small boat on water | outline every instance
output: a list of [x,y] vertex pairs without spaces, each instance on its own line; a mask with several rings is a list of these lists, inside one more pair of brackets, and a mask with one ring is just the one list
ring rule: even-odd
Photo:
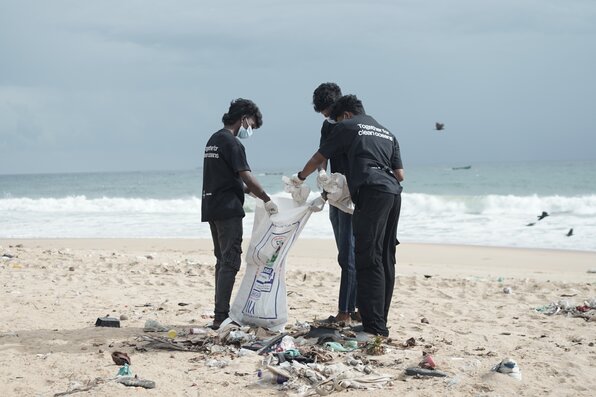
[[471,169],[471,165],[467,165],[467,166],[456,167],[452,167],[452,170],[466,170]]

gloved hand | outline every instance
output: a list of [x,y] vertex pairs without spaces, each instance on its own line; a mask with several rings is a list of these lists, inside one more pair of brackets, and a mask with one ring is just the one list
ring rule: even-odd
[[326,200],[321,196],[320,196],[315,199],[309,204],[309,209],[313,212],[320,212],[324,208]]
[[298,177],[298,173],[291,175],[290,181],[293,185],[297,187],[301,186],[304,182],[304,180],[302,180]]
[[326,172],[325,170],[320,170],[317,176],[317,186],[321,191],[325,190],[325,185],[329,180],[329,176]]
[[271,215],[277,214],[279,212],[278,210],[278,206],[271,200],[269,201],[264,203],[264,207],[268,214]]

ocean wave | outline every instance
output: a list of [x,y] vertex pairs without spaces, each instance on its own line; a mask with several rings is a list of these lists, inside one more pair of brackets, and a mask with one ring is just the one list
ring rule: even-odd
[[[404,242],[425,242],[567,249],[596,251],[596,244],[593,238],[596,228],[596,195],[572,197],[554,196],[518,196],[508,195],[456,196],[407,193],[403,195],[398,239]],[[40,238],[83,237],[94,238],[147,237],[211,238],[209,226],[200,221],[201,198],[195,196],[174,199],[125,198],[112,197],[92,198],[80,195],[60,198],[0,198],[0,238]],[[302,233],[305,238],[333,238],[327,205],[322,212],[311,215]],[[246,239],[250,236],[254,214],[255,198],[246,197],[244,227]],[[536,217],[546,210],[551,216],[538,222]],[[273,201],[287,193],[272,194]],[[572,237],[566,237],[572,227],[574,232]],[[316,197],[318,193],[312,193],[310,199]]]
[[[582,216],[596,216],[596,195],[572,197],[558,196],[522,196],[506,195],[460,196],[434,195],[414,193],[404,193],[402,199],[403,212],[411,216],[422,215],[450,215],[467,214],[493,216],[503,214],[511,215],[540,214],[543,210],[553,214],[557,213]],[[186,213],[195,214],[201,211],[201,199],[197,196],[173,199],[131,198],[114,197],[88,198],[82,195],[59,198],[0,198],[0,211],[63,213]],[[254,208],[254,199],[247,197],[244,207],[246,212],[252,212]],[[315,197],[314,192],[311,198]]]
[[201,204],[200,198],[194,197],[175,199],[120,198],[116,197],[88,198],[83,195],[77,196],[70,196],[62,198],[10,198],[0,199],[0,211],[36,212],[53,213],[190,213],[194,214],[200,212]]
[[503,214],[512,215],[539,214],[544,210],[552,214],[561,213],[582,216],[596,216],[596,195],[592,195],[573,197],[557,196],[540,196],[536,195],[528,196],[500,195],[470,196],[453,196],[410,193],[403,195],[402,200],[403,211],[407,211],[411,214],[423,213],[430,214],[465,214],[493,216]]

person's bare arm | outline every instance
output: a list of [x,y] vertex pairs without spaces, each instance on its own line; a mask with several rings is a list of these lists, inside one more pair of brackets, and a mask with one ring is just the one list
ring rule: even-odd
[[324,160],[317,168],[318,171],[325,170],[326,172],[327,168],[328,162],[327,160]]
[[245,184],[248,191],[244,191],[253,194],[264,202],[267,202],[271,200],[260,184],[252,174],[250,171],[242,171],[238,173]]
[[394,168],[393,173],[396,179],[400,182],[402,182],[403,181],[405,176],[404,175],[404,170],[402,169],[395,169]]

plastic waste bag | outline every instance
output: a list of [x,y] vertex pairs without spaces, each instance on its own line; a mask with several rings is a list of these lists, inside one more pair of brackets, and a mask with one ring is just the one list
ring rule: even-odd
[[284,191],[291,194],[294,201],[299,205],[301,205],[305,203],[310,193],[310,189],[308,185],[304,184],[300,186],[296,186],[292,184],[290,178],[284,175],[282,177],[282,181],[284,184]]
[[345,176],[339,173],[335,173],[327,174],[325,170],[320,170],[317,179],[317,183],[327,194],[328,203],[346,213],[352,214],[354,210],[354,205],[351,198],[347,182]]
[[266,213],[261,201],[257,201],[256,206],[251,240],[245,256],[246,266],[246,271],[238,291],[231,306],[229,314],[230,319],[241,325],[250,325],[262,327],[275,331],[283,330],[288,318],[287,309],[285,274],[286,258],[292,246],[300,234],[312,212],[309,203],[300,206],[295,200],[283,197],[274,199],[279,207],[279,213],[271,216]]

